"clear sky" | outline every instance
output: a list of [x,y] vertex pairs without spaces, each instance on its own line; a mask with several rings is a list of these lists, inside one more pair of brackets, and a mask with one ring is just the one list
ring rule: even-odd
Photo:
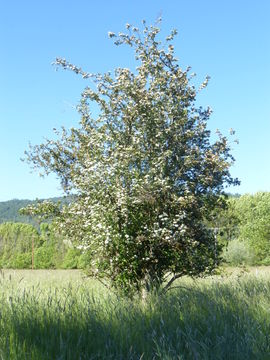
[[118,32],[124,31],[126,22],[139,27],[143,18],[150,24],[162,15],[162,36],[166,36],[170,29],[177,28],[179,33],[174,44],[181,66],[191,65],[200,82],[208,75],[212,76],[209,85],[198,99],[198,105],[210,105],[214,111],[209,123],[209,128],[214,131],[218,127],[226,136],[233,127],[240,144],[235,146],[233,151],[236,161],[231,173],[241,179],[241,185],[229,191],[241,193],[261,191],[270,191],[270,9],[270,0],[229,0],[225,1],[209,0],[117,0],[113,1],[69,0],[48,0],[44,1],[28,0],[1,0],[0,5],[0,137],[0,200],[46,198],[62,194],[58,182],[53,176],[43,179],[35,173],[31,173],[28,165],[20,160],[29,143],[40,144],[45,137],[53,138],[53,128],[76,126],[79,119],[75,109],[83,89],[88,84],[72,73],[60,70],[56,72],[51,64],[56,57],[63,57],[91,72],[101,72],[112,70],[117,66],[134,67],[131,51],[124,47],[115,47],[107,35],[108,31]]

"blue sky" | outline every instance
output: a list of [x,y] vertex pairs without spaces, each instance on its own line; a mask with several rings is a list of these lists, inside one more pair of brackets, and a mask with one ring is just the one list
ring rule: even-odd
[[29,143],[38,144],[46,137],[53,138],[53,128],[76,126],[79,119],[75,109],[86,82],[70,72],[56,71],[51,64],[56,57],[63,57],[91,72],[105,72],[119,66],[134,67],[131,51],[123,47],[115,47],[107,35],[108,31],[124,32],[126,22],[139,26],[143,18],[150,24],[162,15],[162,36],[166,36],[170,29],[177,28],[179,33],[174,44],[176,53],[182,66],[190,65],[197,74],[198,81],[203,81],[206,75],[212,76],[209,85],[198,98],[198,105],[210,105],[214,111],[209,123],[209,128],[214,131],[219,128],[226,136],[233,127],[240,144],[234,146],[233,154],[236,160],[231,172],[241,180],[241,186],[231,189],[231,192],[243,193],[261,191],[270,191],[270,58],[270,0],[249,1],[183,0],[92,1],[80,0],[15,1],[1,0],[0,5],[0,45],[1,49],[0,66],[0,201],[16,198],[43,198],[61,195],[59,183],[53,176],[43,179],[35,173],[31,173],[28,165],[20,160]]

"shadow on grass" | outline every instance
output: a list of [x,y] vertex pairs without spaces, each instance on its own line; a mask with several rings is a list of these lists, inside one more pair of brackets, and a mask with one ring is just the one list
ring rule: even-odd
[[13,307],[2,309],[1,327],[4,335],[0,335],[1,341],[2,359],[18,359],[120,359],[127,360],[132,359],[266,359],[270,359],[270,332],[269,311],[265,304],[270,303],[270,283],[253,280],[230,284],[214,283],[210,285],[190,285],[186,288],[174,291],[161,298],[151,296],[145,305],[135,301],[112,298],[99,299],[86,292],[78,295],[66,293],[64,298],[52,298],[43,304],[31,301],[20,303],[19,298]]

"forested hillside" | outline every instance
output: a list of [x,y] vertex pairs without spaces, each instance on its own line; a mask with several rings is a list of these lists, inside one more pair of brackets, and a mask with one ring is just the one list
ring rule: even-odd
[[[28,199],[22,200],[15,199],[7,201],[1,202],[0,203],[0,223],[11,222],[29,223],[35,225],[35,221],[29,216],[21,215],[19,214],[19,210],[24,207],[30,204],[37,202],[37,200],[26,200]],[[56,202],[59,201],[64,202],[62,203],[71,201],[71,197],[57,197],[49,199]]]
[[7,201],[3,202],[0,202],[0,223],[9,222],[16,222],[31,223],[34,221],[28,216],[20,215],[19,213],[19,209],[28,205],[34,203],[34,201],[28,200],[22,200],[15,199]]

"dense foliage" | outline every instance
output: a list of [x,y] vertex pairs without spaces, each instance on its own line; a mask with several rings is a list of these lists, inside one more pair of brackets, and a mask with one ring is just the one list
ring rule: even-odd
[[30,268],[31,264],[32,240],[36,246],[39,242],[39,238],[37,230],[30,224],[12,223],[5,223],[0,225],[0,267],[21,268]]
[[249,244],[253,250],[257,261],[266,264],[270,264],[270,193],[258,193],[253,196],[248,195],[242,196],[240,200],[236,204],[236,212],[238,215],[240,220],[239,235],[239,239]]
[[270,192],[259,192],[253,195],[248,194],[235,198],[229,198],[228,207],[225,211],[217,211],[214,223],[219,229],[219,242],[227,246],[227,251],[224,252],[224,256],[227,261],[233,265],[246,264],[261,264],[270,265]]
[[[132,47],[138,66],[135,73],[126,68],[117,68],[113,74],[96,75],[90,74],[62,59],[56,59],[56,64],[95,81],[96,88],[86,87],[82,94],[79,110],[81,116],[80,127],[69,132],[64,129],[57,140],[50,140],[39,146],[33,146],[27,154],[29,162],[46,173],[55,172],[60,179],[64,190],[76,192],[76,201],[60,210],[56,205],[46,203],[38,209],[28,208],[28,214],[39,213],[53,214],[58,228],[76,243],[90,249],[92,255],[90,266],[93,275],[99,278],[105,277],[112,280],[113,285],[128,292],[133,289],[158,288],[168,273],[172,276],[167,285],[182,275],[198,275],[212,270],[219,261],[219,251],[212,232],[205,224],[205,219],[209,219],[214,208],[223,204],[221,197],[225,185],[238,184],[237,180],[230,177],[229,168],[233,161],[227,139],[220,134],[214,143],[210,143],[210,133],[206,125],[212,110],[195,107],[196,93],[207,85],[208,77],[198,90],[191,84],[190,69],[182,70],[175,56],[172,41],[176,33],[175,29],[167,38],[164,46],[159,40],[160,28],[153,26],[148,27],[144,22],[143,32],[127,24],[128,34],[108,34],[119,45],[124,44]],[[99,107],[99,115],[92,117],[90,107],[93,102]]]

